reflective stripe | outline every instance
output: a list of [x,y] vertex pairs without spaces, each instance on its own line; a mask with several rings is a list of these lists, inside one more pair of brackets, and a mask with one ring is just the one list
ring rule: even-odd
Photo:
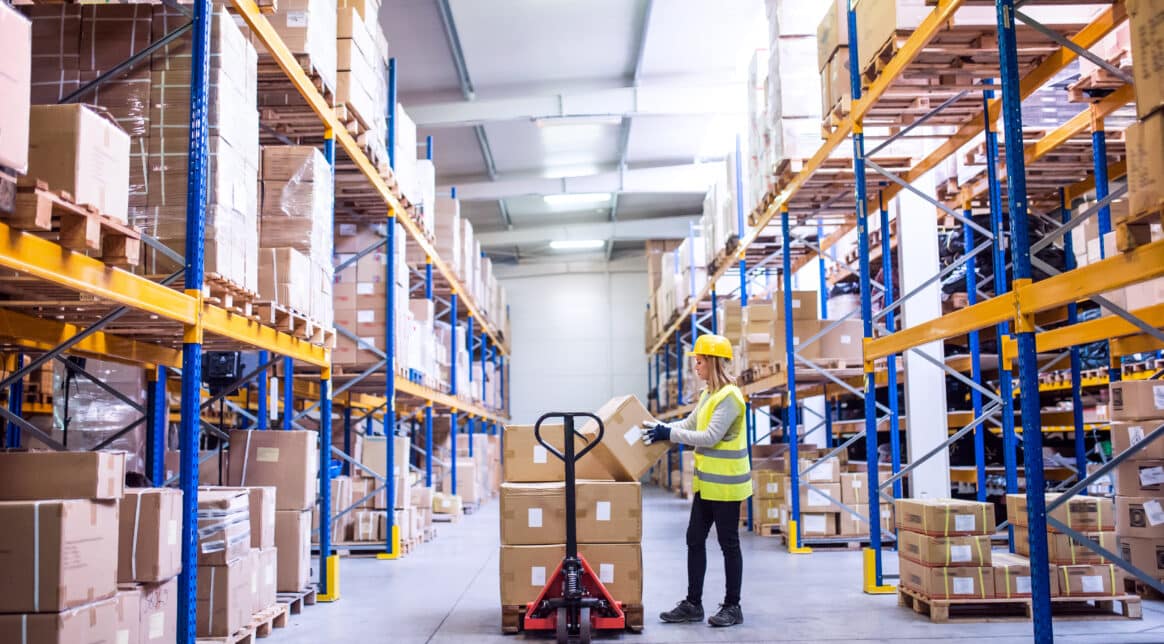
[[729,459],[747,458],[748,453],[747,449],[740,449],[736,450],[698,447],[695,447],[695,453],[707,457]]
[[717,474],[709,473],[696,469],[694,473],[701,481],[714,484],[729,485],[747,483],[751,483],[751,476],[750,472],[732,475],[728,474]]

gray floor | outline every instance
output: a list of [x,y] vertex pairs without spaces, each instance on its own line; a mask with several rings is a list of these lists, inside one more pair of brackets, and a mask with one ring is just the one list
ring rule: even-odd
[[[744,603],[746,625],[718,631],[701,624],[676,626],[660,624],[652,617],[682,597],[685,590],[684,536],[687,503],[654,489],[645,490],[645,525],[644,546],[646,629],[642,635],[621,635],[618,639],[633,643],[680,642],[934,642],[987,641],[994,643],[1032,641],[1030,623],[934,624],[897,606],[895,596],[870,597],[860,592],[860,554],[855,552],[832,552],[794,557],[784,553],[777,540],[744,536],[745,566]],[[315,605],[294,618],[288,628],[274,632],[271,644],[355,643],[500,642],[524,641],[528,636],[502,636],[499,631],[497,504],[495,500],[455,525],[441,527],[439,538],[401,561],[343,559],[340,602]],[[1062,622],[1054,626],[1059,642],[1164,643],[1164,604],[1144,602],[1144,621]],[[712,536],[706,604],[713,607],[723,583],[722,568]],[[888,566],[897,566],[891,554]]]

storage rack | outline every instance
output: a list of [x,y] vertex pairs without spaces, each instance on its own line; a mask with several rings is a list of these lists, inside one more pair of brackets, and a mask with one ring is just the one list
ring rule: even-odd
[[[940,0],[866,88],[863,83],[857,48],[857,18],[851,7],[848,13],[852,109],[799,171],[784,179],[750,218],[751,230],[739,226],[738,264],[711,266],[707,284],[650,345],[652,388],[670,374],[670,359],[697,331],[714,330],[718,281],[734,269],[741,276],[740,300],[746,305],[750,249],[778,243],[784,270],[785,311],[790,309],[791,274],[815,259],[824,264],[827,249],[855,228],[857,233],[864,345],[864,432],[871,494],[867,517],[871,546],[865,555],[864,590],[869,593],[893,592],[882,572],[879,503],[912,469],[972,431],[979,446],[989,418],[1000,414],[1007,493],[1018,492],[1017,447],[1022,442],[1030,527],[1035,641],[1053,639],[1046,534],[1048,522],[1159,592],[1161,583],[1046,514],[1138,452],[1134,447],[1086,475],[1080,448],[1071,486],[1053,503],[1044,502],[1046,474],[1042,461],[1043,426],[1039,398],[1040,355],[1065,350],[1071,359],[1072,429],[1078,449],[1083,446],[1084,429],[1078,396],[1082,384],[1077,346],[1107,340],[1113,360],[1109,380],[1121,378],[1120,358],[1159,350],[1164,340],[1162,306],[1126,312],[1097,294],[1164,275],[1164,242],[1155,242],[1087,266],[1060,271],[1031,255],[1098,213],[1101,235],[1111,230],[1109,205],[1123,193],[1108,184],[1126,171],[1105,134],[1104,119],[1135,99],[1127,75],[1088,50],[1128,18],[1123,3],[1117,1],[1072,35],[1055,32],[1018,11],[1014,0],[987,2]],[[907,189],[988,241],[978,246],[968,243],[965,255],[935,279],[987,252],[996,270],[993,297],[968,287],[968,307],[904,329],[892,319],[892,310],[911,295],[896,296],[890,283],[882,285],[888,304],[883,315],[873,315],[869,212],[877,211],[882,223],[882,262],[890,259],[888,216],[882,205]],[[865,128],[899,107],[890,100],[889,88],[911,74],[931,43],[938,42],[959,7],[995,4],[1000,87],[989,83],[950,96],[903,131],[926,121],[955,125],[955,133],[903,172],[892,172],[865,156]],[[928,454],[901,468],[894,458],[892,477],[880,482],[876,445],[879,377],[892,382],[895,358],[928,342],[966,336],[970,346],[970,379],[956,369],[943,370],[970,387],[974,395],[972,419]],[[1121,78],[1124,84],[1033,141],[1024,137],[1022,102],[1081,56]],[[804,202],[832,207],[833,199],[812,194],[814,174],[828,167],[829,158],[847,138],[853,140],[852,175],[845,188],[855,193],[856,217],[818,236],[819,246],[793,260],[792,216],[803,217]],[[983,133],[986,176],[949,194],[927,195],[909,185]],[[789,371],[782,393],[787,402],[786,435],[790,443],[793,519],[797,518],[798,477],[805,473],[796,466],[796,368]],[[991,333],[1002,339],[998,392],[984,387],[978,334]],[[1066,166],[1085,175],[1064,182],[1064,165],[1044,174],[1038,164],[1082,141],[1092,157]],[[1018,46],[1019,29],[1052,42],[1051,50],[1033,59],[1023,59]],[[1061,212],[1056,229],[1036,242],[1030,239],[1030,221],[1040,216],[1035,208]],[[1079,322],[1075,304],[1088,298],[1116,315]],[[1072,217],[1069,207],[1086,192],[1094,192],[1097,204]],[[979,447],[972,479],[983,495],[986,465]],[[989,208],[990,230],[984,230],[969,217],[974,207]],[[1003,149],[994,125],[1001,115],[1005,140],[1025,142]],[[896,421],[896,387],[889,386],[889,421]],[[871,194],[870,168],[887,183]],[[1157,427],[1138,446],[1164,437],[1164,427]],[[1004,153],[1007,195],[997,169]],[[754,439],[753,406],[748,404],[749,437]],[[792,318],[786,315],[786,344],[791,346]],[[1060,323],[1050,330],[1041,326],[1048,315]],[[804,552],[795,536],[790,535],[790,550]],[[1034,282],[1034,268],[1052,275]],[[1069,234],[1065,242],[1069,263],[1073,256]],[[1002,242],[1010,228],[1009,256]],[[1012,383],[1011,369],[1017,361],[1018,379]],[[681,414],[688,409],[669,409],[663,415]],[[768,230],[779,215],[780,231]],[[1013,280],[1006,281],[1007,266],[1013,266]],[[787,364],[796,364],[795,352],[790,350]],[[711,326],[704,325],[710,307]]]
[[[336,142],[382,210],[365,214],[368,221],[387,221],[387,283],[392,284],[395,220],[426,256],[426,289],[448,293],[453,327],[460,310],[480,330],[473,349],[485,361],[492,362],[501,376],[501,409],[488,409],[458,397],[409,380],[395,370],[393,290],[387,296],[387,348],[378,369],[382,379],[376,395],[351,391],[357,380],[347,380],[334,390],[330,349],[209,302],[203,296],[205,207],[207,199],[210,24],[212,1],[198,0],[181,8],[191,21],[142,50],[65,100],[77,98],[158,53],[164,45],[188,34],[191,38],[190,126],[185,256],[181,256],[144,235],[143,241],[185,266],[160,280],[138,275],[0,222],[0,267],[19,273],[4,280],[24,287],[47,302],[76,302],[64,315],[57,309],[43,317],[0,305],[0,342],[11,356],[8,376],[0,380],[0,389],[8,391],[8,405],[0,410],[6,422],[5,446],[19,448],[22,431],[55,450],[65,447],[24,418],[50,411],[42,405],[23,405],[23,379],[35,370],[67,355],[87,356],[145,368],[149,382],[146,405],[132,404],[144,416],[105,441],[105,445],[145,423],[148,479],[155,485],[177,483],[183,492],[182,571],[179,582],[178,642],[195,642],[195,614],[199,437],[205,433],[225,439],[225,434],[202,419],[202,412],[221,402],[256,429],[271,429],[267,383],[278,368],[282,375],[281,429],[291,429],[317,409],[320,446],[331,446],[333,401],[342,408],[346,448],[355,423],[380,420],[389,437],[399,429],[400,415],[423,406],[429,438],[425,447],[426,467],[432,471],[431,419],[434,409],[467,412],[466,431],[497,432],[508,411],[505,375],[509,351],[501,330],[493,326],[418,225],[409,216],[351,134],[276,33],[253,0],[232,0],[229,7],[246,21],[259,45],[272,57],[317,119],[325,156],[336,173]],[[205,394],[202,385],[202,351],[258,351],[259,363],[226,389],[255,388],[253,405],[243,398]],[[330,520],[320,528],[319,597],[324,601],[338,599],[338,558],[332,554]],[[333,446],[330,454],[321,450],[319,515],[331,516],[331,455],[351,460]],[[177,422],[181,459],[177,481],[165,481],[166,434],[169,422]],[[401,552],[392,509],[386,511],[390,534],[378,557],[394,560]],[[172,379],[180,382],[180,404],[176,416],[169,411],[167,385]],[[128,403],[123,395],[80,369],[82,375]],[[378,477],[392,499],[393,477]],[[394,60],[389,106],[395,107]],[[387,440],[389,464],[393,462],[393,440]],[[390,120],[388,148],[392,150],[394,127]],[[304,365],[308,372],[296,377],[295,365]]]

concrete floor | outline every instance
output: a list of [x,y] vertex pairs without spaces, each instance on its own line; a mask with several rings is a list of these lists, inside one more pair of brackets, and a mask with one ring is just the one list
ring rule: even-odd
[[[784,552],[777,539],[744,536],[744,626],[714,630],[704,624],[665,625],[657,621],[657,613],[670,607],[684,595],[686,587],[684,537],[688,503],[650,487],[644,491],[645,519],[644,547],[646,627],[641,635],[624,634],[613,639],[639,644],[666,642],[846,642],[859,643],[988,641],[992,643],[1031,642],[1031,624],[1024,622],[957,624],[934,624],[897,605],[895,596],[867,596],[860,592],[860,552],[830,552],[794,557]],[[365,643],[492,642],[539,641],[537,637],[500,635],[498,583],[498,507],[496,499],[457,524],[441,526],[438,538],[402,560],[342,559],[341,601],[310,607],[271,637],[272,644]],[[1057,640],[1067,642],[1164,643],[1164,604],[1145,601],[1143,621],[1060,622],[1055,625]],[[714,609],[723,587],[722,563],[713,536],[709,544],[709,567],[704,608]],[[897,571],[893,555],[886,557],[887,568]]]

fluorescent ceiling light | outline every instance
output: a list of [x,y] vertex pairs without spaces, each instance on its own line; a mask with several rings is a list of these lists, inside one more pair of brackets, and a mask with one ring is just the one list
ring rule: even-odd
[[582,205],[599,203],[609,201],[611,197],[611,193],[566,193],[560,194],[543,195],[543,201],[548,205],[554,206],[563,205]]
[[615,114],[599,114],[597,115],[571,115],[538,117],[533,119],[534,123],[539,127],[573,126],[588,125],[621,125],[623,116]]
[[549,242],[552,250],[588,250],[602,248],[605,244],[604,240],[557,240]]

